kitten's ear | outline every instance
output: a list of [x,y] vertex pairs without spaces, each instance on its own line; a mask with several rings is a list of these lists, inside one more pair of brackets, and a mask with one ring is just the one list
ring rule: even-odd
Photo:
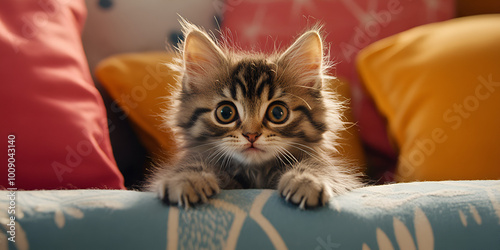
[[183,46],[183,54],[185,73],[188,78],[205,76],[221,65],[225,57],[221,50],[207,34],[197,29],[193,29],[187,33]]
[[301,72],[300,76],[306,78],[303,84],[307,86],[321,88],[321,79],[323,67],[323,46],[320,34],[314,30],[306,32],[302,35],[279,57],[278,62],[280,64],[286,64],[290,68],[297,72]]

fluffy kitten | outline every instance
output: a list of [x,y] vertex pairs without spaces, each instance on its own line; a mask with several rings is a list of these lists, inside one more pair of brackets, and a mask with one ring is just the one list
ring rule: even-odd
[[185,38],[179,47],[179,64],[170,66],[180,73],[178,92],[173,94],[176,98],[174,105],[175,114],[173,118],[181,148],[174,162],[161,164],[151,178],[151,189],[158,192],[160,198],[168,203],[187,207],[191,204],[204,202],[222,189],[245,188],[276,188],[284,199],[303,208],[324,205],[332,196],[360,186],[358,178],[346,170],[344,163],[334,156],[336,152],[333,145],[338,131],[344,127],[339,114],[341,107],[324,89],[323,84],[328,77],[325,73],[327,66],[324,56],[322,40],[317,29],[305,32],[284,52],[270,55],[243,53],[221,45],[199,28],[187,22],[183,22]]

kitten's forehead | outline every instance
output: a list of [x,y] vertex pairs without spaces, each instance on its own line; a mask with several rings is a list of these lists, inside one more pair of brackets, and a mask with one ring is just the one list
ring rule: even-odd
[[245,78],[245,80],[257,79],[262,75],[270,75],[274,73],[274,64],[268,62],[264,59],[255,59],[251,60],[245,60],[238,62],[234,68],[233,72],[233,76],[239,75]]
[[254,60],[249,60],[241,61],[235,66],[230,78],[229,89],[232,99],[238,100],[239,95],[240,96],[247,99],[260,99],[265,92],[268,94],[267,98],[270,99],[274,94],[276,86],[274,86],[275,74],[274,64],[269,63],[262,59],[256,59]]

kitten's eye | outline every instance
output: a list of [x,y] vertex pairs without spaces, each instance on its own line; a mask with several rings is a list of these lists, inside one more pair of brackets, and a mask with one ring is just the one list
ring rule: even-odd
[[216,117],[218,122],[222,124],[228,124],[234,121],[237,117],[237,113],[236,109],[232,103],[223,103],[219,105],[219,106],[216,110]]
[[288,108],[282,103],[274,103],[269,106],[267,113],[267,118],[272,122],[277,124],[281,124],[285,122],[288,118]]

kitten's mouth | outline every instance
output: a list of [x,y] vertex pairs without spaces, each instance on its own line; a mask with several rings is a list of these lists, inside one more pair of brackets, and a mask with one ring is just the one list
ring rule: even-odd
[[261,164],[271,159],[273,155],[264,150],[267,147],[260,145],[256,146],[253,144],[246,144],[241,150],[239,155],[238,153],[238,157],[243,163],[250,164]]
[[251,145],[247,148],[242,151],[244,152],[263,152],[265,151],[256,147],[253,144]]

